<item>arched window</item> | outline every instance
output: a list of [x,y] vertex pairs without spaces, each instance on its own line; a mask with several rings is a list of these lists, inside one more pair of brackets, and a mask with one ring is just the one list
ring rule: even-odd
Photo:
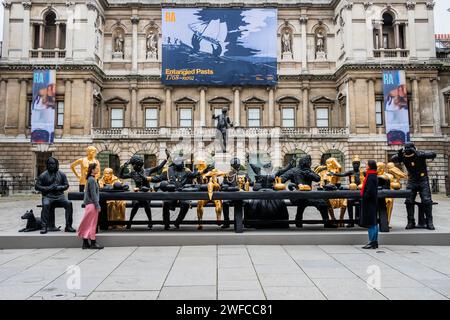
[[65,58],[66,27],[66,25],[58,21],[55,11],[50,10],[44,14],[43,21],[34,24],[33,29],[33,49],[31,55],[34,58]]
[[339,163],[343,169],[345,166],[345,157],[343,153],[339,150],[333,149],[331,149],[326,152],[322,154],[321,160],[320,163],[321,165],[325,165],[325,161],[329,158],[332,157],[336,158]]
[[300,149],[295,149],[295,150],[289,153],[286,153],[283,160],[283,165],[285,166],[291,161],[293,157],[296,157],[296,165],[298,165],[298,160],[303,157],[306,156],[306,152]]
[[101,169],[102,170],[101,175],[103,175],[103,170],[106,168],[112,168],[115,175],[118,176],[120,168],[120,160],[118,155],[110,151],[102,151],[98,153],[97,158],[99,160]]

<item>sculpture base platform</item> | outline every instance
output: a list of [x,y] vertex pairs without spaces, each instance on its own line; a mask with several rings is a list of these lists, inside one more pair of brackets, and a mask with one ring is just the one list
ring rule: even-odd
[[[264,231],[260,230],[248,230],[241,234],[234,233],[233,229],[225,230],[207,230],[199,231],[195,230],[196,226],[185,226],[181,229],[165,231],[157,229],[150,231],[139,231],[138,229],[126,231],[111,231],[98,233],[98,242],[107,247],[148,246],[212,245],[361,245],[367,243],[367,230],[361,228],[349,229],[327,230],[304,227],[301,231],[293,226],[289,229]],[[0,249],[62,248],[80,248],[81,240],[75,235],[62,232],[50,233],[46,235],[40,235],[39,232],[23,233],[12,232],[0,234]],[[408,231],[404,230],[387,233],[380,233],[379,237],[380,245],[450,245],[450,229],[431,231],[418,229]]]

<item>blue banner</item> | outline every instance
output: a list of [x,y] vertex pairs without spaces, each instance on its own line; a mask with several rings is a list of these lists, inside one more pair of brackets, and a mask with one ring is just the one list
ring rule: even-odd
[[54,142],[55,111],[56,105],[56,70],[36,70],[33,75],[32,103],[31,108],[32,108],[31,119],[31,143],[45,143],[50,144]]
[[267,85],[272,86],[277,84],[277,9],[261,8],[230,9],[216,8],[163,8],[162,13],[162,83],[168,85]]
[[388,145],[402,145],[406,142],[410,142],[409,119],[408,100],[407,96],[405,72],[400,70],[393,71],[384,71],[383,74],[384,109],[385,117],[385,123]]

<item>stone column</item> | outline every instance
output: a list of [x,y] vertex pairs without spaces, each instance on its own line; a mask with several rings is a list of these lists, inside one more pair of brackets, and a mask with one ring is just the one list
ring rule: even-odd
[[379,49],[386,49],[384,48],[383,33],[383,23],[381,20],[378,25],[378,32],[379,36],[378,37],[378,45]]
[[93,115],[93,80],[91,79],[86,79],[85,81],[84,79],[85,85],[85,94],[84,99],[85,103],[84,108],[84,132],[83,130],[84,135],[91,136],[92,121]]
[[199,103],[200,109],[200,127],[205,127],[206,125],[206,92],[207,88],[205,87],[201,87],[198,89],[200,92],[200,99]]
[[132,27],[132,73],[137,73],[138,65],[138,29],[139,17],[134,15],[131,19]]
[[429,42],[429,49],[430,47],[429,56],[431,58],[435,58],[436,56],[436,46],[435,39],[433,36],[435,33],[434,13],[433,9],[435,4],[434,1],[427,1],[426,5],[427,9],[428,24],[428,28]]
[[431,78],[430,80],[430,84],[432,89],[433,99],[432,106],[433,118],[433,122],[434,134],[439,136],[442,135],[441,124],[441,117],[439,99],[439,94],[438,79],[436,78]]
[[88,13],[87,11],[86,42],[87,53],[86,60],[91,61],[95,61],[95,41],[96,43],[95,34],[95,22],[97,15],[97,10],[96,6],[94,2],[88,2],[87,5]]
[[301,16],[299,20],[301,25],[301,31],[302,35],[301,44],[301,51],[302,71],[306,73],[308,68],[307,63],[307,34],[306,25],[308,20],[308,16]]
[[1,78],[0,81],[0,134],[5,134],[6,116],[6,105],[7,91],[6,93],[7,85],[7,79]]
[[30,18],[31,2],[22,2],[22,3],[24,9],[23,13],[22,34],[22,52],[21,56],[22,60],[27,60],[29,57],[30,38]]
[[67,136],[70,135],[71,131],[71,116],[72,94],[72,84],[73,80],[71,79],[66,79],[65,82],[64,104],[64,115],[63,132],[63,136]]
[[39,23],[39,49],[40,49],[44,48],[44,25],[41,21],[41,23]]
[[55,46],[56,47],[54,48],[59,49],[60,35],[60,24],[62,23],[58,22],[56,24],[56,28],[55,43],[56,41]]
[[133,85],[131,85],[129,89],[131,96],[131,101],[130,110],[131,116],[130,127],[132,128],[136,128],[138,125],[138,119],[137,115],[138,111],[137,100],[137,87],[134,83]]
[[70,60],[69,61],[73,59],[73,49],[74,19],[74,15],[75,3],[73,2],[67,1],[66,4],[67,12],[66,33],[66,45],[65,49],[66,53],[66,60]]
[[[166,87],[165,90],[166,99],[165,100],[166,122],[166,127],[169,128],[172,126],[172,102],[171,94],[172,88],[170,87]],[[175,121],[173,124],[174,125],[176,125]]]
[[348,104],[347,104],[349,119],[349,132],[352,134],[356,133],[356,113],[354,100],[355,98],[354,85],[355,79],[349,78],[348,79],[348,95],[347,93],[348,100]]
[[415,2],[409,1],[406,4],[408,19],[407,29],[406,35],[409,36],[408,42],[409,44],[410,58],[412,59],[416,59],[417,55],[416,50],[415,27]]
[[[8,58],[9,40],[10,12],[11,7],[11,3],[9,2],[3,2],[4,9],[4,13],[3,30],[3,39],[2,46],[1,59],[6,59]],[[2,126],[4,124],[0,123],[1,127]]]
[[[274,89],[271,87],[267,88],[268,92],[269,90],[268,105],[268,123],[269,127],[274,127],[275,125],[275,114],[276,112],[274,104]],[[279,126],[279,123],[276,125]]]
[[241,88],[239,87],[233,87],[232,89],[234,93],[234,100],[233,104],[234,108],[234,126],[236,127],[240,126],[240,92]]
[[371,18],[372,18],[371,13],[369,10],[372,6],[373,4],[370,2],[366,2],[365,4],[364,2],[365,15],[367,32],[366,35],[367,40],[366,45],[367,52],[366,53],[368,59],[372,59],[373,57],[373,52],[374,48],[373,43],[373,33],[374,27]]
[[414,77],[410,80],[412,80],[412,93],[413,111],[412,109],[413,115],[413,130],[414,134],[418,134],[422,131],[420,125],[421,125],[420,116],[419,94],[418,82],[421,80],[420,79],[416,77]]
[[19,121],[18,124],[18,133],[24,135],[26,130],[27,107],[27,85],[28,79],[24,78],[20,79],[19,78],[20,86],[18,116]]
[[310,119],[309,104],[309,84],[305,85],[303,85],[302,92],[302,101],[303,121],[303,126],[306,127],[310,127],[314,124],[313,123]]
[[400,25],[399,22],[394,22],[394,29],[395,43],[395,47],[398,51],[400,48],[400,34],[399,29]]
[[368,118],[369,130],[369,134],[376,134],[376,117],[375,112],[376,114],[375,97],[375,90],[374,86],[375,80],[376,79],[370,78],[368,80],[367,78],[368,90]]
[[351,2],[347,2],[344,6],[346,10],[345,13],[345,27],[344,25],[345,31],[344,47],[345,49],[346,55],[348,59],[352,59],[353,55],[353,48],[352,44],[353,30],[352,15],[352,11],[353,3]]

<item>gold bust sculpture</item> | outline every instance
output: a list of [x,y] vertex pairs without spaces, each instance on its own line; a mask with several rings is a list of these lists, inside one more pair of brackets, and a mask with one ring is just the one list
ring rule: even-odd
[[[91,163],[96,163],[100,170],[100,164],[96,157],[97,153],[97,149],[93,146],[89,146],[86,150],[86,157],[80,158],[73,162],[70,166],[72,171],[79,181],[80,192],[84,192],[84,187],[86,183],[86,177],[88,168]],[[98,179],[100,175],[99,173],[95,178]],[[78,172],[77,167],[81,167]]]

